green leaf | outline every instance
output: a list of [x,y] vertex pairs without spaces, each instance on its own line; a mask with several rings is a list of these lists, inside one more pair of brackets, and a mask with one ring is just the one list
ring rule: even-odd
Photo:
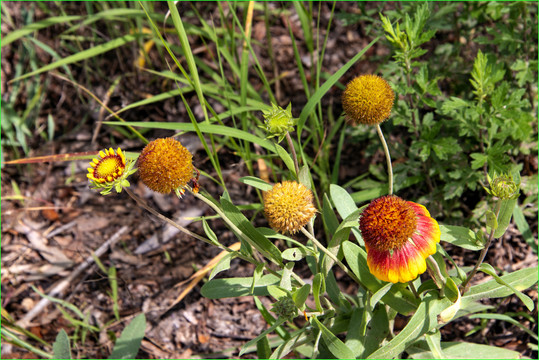
[[506,284],[510,285],[518,291],[522,291],[532,286],[537,283],[538,279],[537,275],[538,267],[534,267],[532,268],[525,268],[502,276],[499,278],[505,282],[504,284],[499,283],[495,278],[489,281],[481,284],[470,287],[469,291],[465,293],[462,299],[473,300],[473,301],[488,298],[493,298],[506,297],[515,293]]
[[343,188],[334,184],[330,184],[330,193],[331,199],[337,210],[342,219],[346,218],[352,213],[358,209],[354,201],[349,193]]
[[[239,139],[248,141],[258,145],[276,154],[279,148],[283,150],[283,148],[271,141],[252,134],[248,132],[238,129],[222,125],[200,123],[197,125],[201,133],[210,134],[215,134],[232,137]],[[145,128],[160,129],[194,132],[195,130],[194,124],[190,123],[176,122],[127,122],[105,121],[103,123],[108,125],[125,126],[129,126]]]
[[429,333],[425,334],[425,338],[428,345],[430,349],[434,359],[441,359],[446,358],[441,347],[441,335],[439,330],[438,329],[433,333]]
[[213,279],[218,273],[229,269],[230,267],[230,261],[236,256],[236,252],[231,252],[227,254],[217,263],[217,264],[213,269],[209,277],[209,280]]
[[471,163],[471,168],[474,169],[478,169],[484,166],[485,162],[486,164],[488,160],[488,156],[484,154],[480,153],[473,153],[469,156],[473,159]]
[[[480,344],[464,342],[441,342],[441,348],[446,358],[451,359],[470,359],[472,353],[474,359],[520,359],[521,355],[519,352],[503,348]],[[421,342],[406,350],[410,358],[417,359],[432,359],[434,356],[425,342]]]
[[447,296],[453,303],[447,308],[440,313],[439,320],[441,322],[448,322],[452,320],[461,308],[461,295],[459,290],[452,278],[447,278],[444,288],[446,292]]
[[71,359],[71,355],[70,342],[67,334],[64,329],[61,329],[57,336],[55,341],[53,344],[53,351],[54,359]]
[[224,197],[221,197],[221,204],[224,212],[230,220],[246,237],[241,237],[268,258],[273,260],[279,264],[282,264],[282,257],[278,248],[254,227],[251,223],[240,211],[237,207]]
[[302,259],[307,255],[307,251],[305,249],[301,248],[293,247],[295,248],[288,248],[282,252],[282,258],[289,261],[298,261]]
[[[358,222],[359,208],[346,217],[339,226],[332,237],[327,246],[327,250],[338,258],[342,258],[342,252],[339,257],[339,251],[341,248],[342,241],[348,240],[351,228],[358,228],[359,224]],[[326,275],[334,264],[334,261],[326,255],[324,255],[321,267],[321,271]]]
[[502,279],[502,278],[497,275],[495,270],[489,263],[483,263],[479,266],[479,270],[488,274],[494,277],[497,282],[501,284],[506,286],[513,291],[516,296],[525,304],[529,311],[533,311],[534,307],[534,303],[533,300]]
[[293,176],[299,176],[296,173],[294,162],[288,151],[283,148],[283,147],[276,143],[274,145],[275,151],[281,159],[285,164]]
[[65,65],[70,64],[91,58],[119,47],[129,43],[135,40],[141,36],[140,34],[129,34],[96,46],[86,50],[81,51],[50,64],[44,66],[34,71],[25,74],[11,81],[18,81],[44,72],[52,70]]
[[205,218],[203,218],[202,221],[203,228],[205,233],[210,241],[214,244],[219,247],[221,247],[221,245],[218,240],[216,235],[207,222]]
[[376,305],[389,290],[390,290],[393,285],[393,283],[386,283],[386,284],[375,292],[370,299],[369,304],[371,311],[375,308]]
[[506,230],[509,225],[513,212],[517,204],[517,199],[510,199],[508,200],[500,200],[501,204],[500,211],[498,215],[498,226],[494,233],[494,238],[500,238],[504,234]]
[[296,306],[301,310],[304,306],[306,301],[310,293],[311,287],[309,284],[305,284],[299,289],[294,292],[293,291],[292,298]]
[[250,290],[253,283],[253,278],[249,277],[227,278],[213,279],[204,284],[201,289],[201,294],[205,297],[212,299],[218,299],[222,298],[246,296],[252,295],[261,296],[268,296],[269,294],[267,287],[270,285],[275,285],[279,284],[280,278],[272,274],[268,274],[261,277],[256,283],[254,289],[254,293]]
[[304,165],[300,170],[298,177],[299,182],[309,189],[310,191],[311,187],[311,176],[309,171],[309,167],[306,165]]
[[443,104],[441,109],[442,113],[447,115],[448,114],[454,111],[464,109],[468,107],[469,103],[466,101],[462,99],[455,97],[450,97],[448,101],[447,99]]
[[2,39],[1,44],[1,48],[25,36],[33,33],[38,30],[57,24],[63,24],[75,21],[82,19],[82,16],[73,15],[71,16],[62,16],[52,17],[36,22],[31,23],[23,28],[14,30],[7,33]]
[[313,295],[317,310],[318,311],[323,313],[323,309],[321,305],[320,297],[324,294],[325,290],[325,286],[324,279],[321,273],[317,273],[314,277],[313,279],[312,286]]
[[281,287],[286,290],[290,291],[292,290],[291,279],[291,275],[293,271],[294,265],[293,261],[285,264],[282,274],[280,282],[280,287]]
[[368,358],[381,359],[396,358],[412,344],[425,334],[436,327],[438,323],[437,316],[452,303],[446,298],[438,299],[438,295],[433,293],[428,293],[425,297],[408,323],[395,337],[381,348],[371,354]]
[[514,221],[517,226],[523,237],[531,248],[536,254],[538,251],[538,246],[534,238],[529,225],[524,216],[523,212],[519,206],[515,206],[513,213],[513,217]]
[[311,317],[313,325],[319,329],[322,333],[322,337],[329,351],[334,355],[336,359],[354,359],[355,357],[353,352],[337,337],[328,329],[327,329],[315,316]]
[[142,313],[137,316],[126,326],[117,340],[109,359],[135,359],[137,354],[146,329],[146,321],[144,313]]
[[471,319],[479,318],[482,319],[491,319],[505,321],[510,323],[520,328],[527,333],[533,338],[537,340],[538,340],[538,335],[529,329],[518,321],[513,318],[509,316],[504,314],[490,313],[484,313],[482,314],[475,314],[468,317]]
[[269,341],[267,336],[263,336],[256,344],[257,350],[257,357],[260,359],[268,359],[271,355],[271,349]]
[[474,232],[468,228],[457,226],[448,225],[444,225],[440,224],[441,240],[466,249],[477,251],[482,249],[484,245],[476,243],[476,238]]
[[487,210],[486,215],[486,221],[487,231],[489,234],[491,230],[496,230],[498,226],[498,222],[496,218],[496,215],[491,210]]
[[261,179],[253,176],[246,176],[241,178],[240,177],[239,181],[263,191],[268,191],[272,189],[273,187],[274,186]]

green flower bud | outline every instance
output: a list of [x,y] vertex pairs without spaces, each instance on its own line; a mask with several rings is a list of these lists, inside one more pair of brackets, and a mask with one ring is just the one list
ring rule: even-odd
[[272,103],[272,109],[268,110],[263,110],[263,115],[265,119],[264,125],[259,127],[264,129],[267,133],[267,139],[277,136],[279,137],[279,142],[282,141],[288,132],[294,131],[294,127],[297,122],[297,118],[293,118],[291,112],[291,104],[288,105],[286,109],[284,109]]
[[512,200],[518,198],[519,194],[519,190],[520,182],[517,184],[514,180],[512,174],[503,174],[498,176],[496,174],[492,180],[489,175],[487,176],[490,188],[490,189],[484,188],[490,195],[495,196],[502,200]]
[[298,314],[298,310],[292,298],[286,296],[281,298],[273,304],[271,311],[275,313],[280,317],[287,319],[291,319],[295,318]]

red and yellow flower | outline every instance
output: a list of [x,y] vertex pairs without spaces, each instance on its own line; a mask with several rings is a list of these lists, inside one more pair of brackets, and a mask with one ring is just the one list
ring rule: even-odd
[[367,263],[371,273],[379,279],[393,283],[400,282],[404,283],[413,280],[419,275],[426,271],[426,258],[436,252],[436,245],[440,240],[441,233],[437,222],[430,215],[427,209],[422,205],[402,199],[394,195],[388,195],[374,200],[364,210],[360,219],[360,228],[367,252]]
[[90,182],[91,189],[100,190],[101,195],[106,195],[110,193],[113,188],[119,193],[123,187],[128,187],[130,185],[126,178],[136,171],[133,167],[133,161],[126,162],[126,158],[125,155],[119,147],[116,152],[111,148],[99,151],[99,157],[93,159],[90,163],[87,176]]
[[126,160],[125,156],[119,147],[116,154],[112,148],[111,148],[100,151],[99,154],[100,158],[94,158],[90,163],[91,168],[87,168],[88,172],[87,177],[92,181],[99,183],[111,182],[120,177],[123,173],[126,167]]

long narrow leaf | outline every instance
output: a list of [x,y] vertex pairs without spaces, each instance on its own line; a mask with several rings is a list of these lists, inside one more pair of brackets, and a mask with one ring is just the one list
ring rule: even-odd
[[42,67],[34,71],[25,74],[11,81],[18,81],[44,72],[52,70],[65,65],[74,63],[91,58],[127,44],[135,40],[142,35],[138,34],[130,34],[115,39],[88,49],[82,51]]

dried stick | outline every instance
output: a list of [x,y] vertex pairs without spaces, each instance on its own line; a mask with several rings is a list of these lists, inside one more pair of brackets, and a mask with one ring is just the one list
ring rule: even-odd
[[[48,294],[49,296],[54,297],[58,295],[70,285],[76,277],[77,277],[91,265],[93,264],[94,260],[93,254],[86,258],[86,260],[82,263],[67,277],[58,283]],[[50,303],[50,299],[42,298],[35,307],[28,312],[22,319],[16,323],[21,327],[26,328],[35,317]],[[102,255],[119,240],[122,235],[128,230],[128,226],[123,226],[93,253],[96,257],[100,257]]]

